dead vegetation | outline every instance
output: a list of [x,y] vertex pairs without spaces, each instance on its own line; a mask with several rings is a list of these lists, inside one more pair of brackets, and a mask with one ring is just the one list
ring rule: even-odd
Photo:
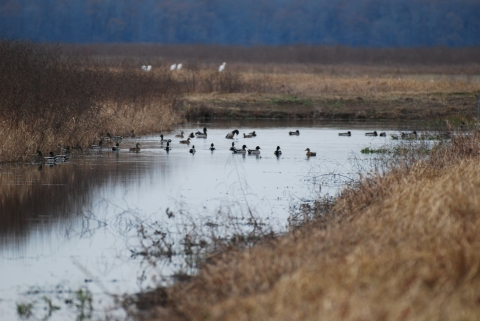
[[288,234],[247,250],[228,249],[203,266],[199,274],[185,283],[179,283],[161,291],[152,315],[143,318],[149,320],[289,320],[295,319],[390,320],[476,320],[480,312],[480,240],[479,197],[478,158],[480,154],[480,133],[475,131],[469,135],[460,134],[450,141],[437,145],[427,157],[413,153],[398,159],[387,175],[373,174],[343,192],[331,209],[322,202],[317,202],[317,209],[330,214],[294,230]]
[[111,66],[98,63],[85,58],[59,55],[58,50],[44,50],[41,46],[25,42],[2,40],[0,44],[0,120],[2,124],[0,128],[0,162],[26,160],[38,150],[55,150],[71,146],[71,148],[84,148],[104,137],[108,131],[114,135],[139,134],[167,129],[176,121],[176,115],[173,110],[180,92],[178,87],[167,71],[158,70],[153,73],[145,73],[128,63],[114,62],[121,67],[118,72],[110,72]]

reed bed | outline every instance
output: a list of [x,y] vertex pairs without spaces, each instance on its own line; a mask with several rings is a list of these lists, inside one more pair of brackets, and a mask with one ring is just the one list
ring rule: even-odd
[[176,121],[176,114],[172,111],[179,97],[180,89],[169,73],[164,70],[148,73],[143,72],[127,62],[111,62],[121,66],[120,72],[110,72],[111,66],[92,61],[84,57],[62,55],[56,50],[47,49],[28,42],[1,40],[0,45],[0,123],[0,162],[27,160],[38,150],[59,150],[68,146],[79,149],[84,148],[104,137],[108,132],[114,135],[137,134],[156,132],[167,129]]
[[469,135],[459,134],[449,142],[438,144],[429,155],[411,153],[399,158],[385,175],[373,174],[366,177],[357,184],[346,189],[326,213],[323,204],[318,201],[318,217],[315,221],[293,230],[288,234],[247,250],[228,249],[206,263],[198,274],[188,282],[176,284],[166,289],[158,289],[150,300],[155,303],[154,314],[140,319],[153,320],[423,320],[477,320],[480,313],[480,197],[480,180],[478,176],[480,149],[480,133],[476,131]]

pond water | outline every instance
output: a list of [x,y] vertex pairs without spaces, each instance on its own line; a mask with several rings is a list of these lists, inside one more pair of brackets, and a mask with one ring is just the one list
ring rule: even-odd
[[[76,306],[81,300],[76,292],[80,288],[93,296],[94,316],[99,317],[112,302],[110,294],[135,293],[152,283],[153,272],[145,269],[132,254],[132,249],[139,244],[137,230],[139,224],[156,224],[173,233],[179,233],[188,226],[196,228],[205,224],[218,224],[219,216],[245,220],[254,215],[264,221],[277,232],[285,231],[291,205],[300,202],[310,202],[319,196],[335,195],[344,183],[356,178],[357,172],[370,169],[368,161],[372,156],[360,154],[363,147],[376,147],[392,143],[390,137],[366,137],[365,132],[376,130],[391,133],[410,129],[404,124],[360,122],[264,121],[217,121],[209,123],[188,124],[164,136],[173,140],[168,154],[160,144],[158,135],[123,140],[121,146],[126,148],[117,153],[105,150],[52,167],[33,165],[1,167],[0,241],[0,320],[18,320],[16,304],[34,302],[34,315],[52,320],[88,319],[89,313]],[[193,138],[190,145],[179,144],[180,139],[173,136],[183,130],[187,134],[203,128],[208,127],[208,139]],[[245,144],[250,149],[260,146],[260,156],[232,154],[229,150],[233,141],[238,148]],[[173,259],[169,264],[158,266],[156,271],[166,275],[183,267],[181,261]],[[62,308],[49,316],[45,297]],[[225,134],[237,128],[241,134],[232,140],[225,139]],[[127,150],[139,141],[142,151],[133,154]],[[257,137],[243,139],[243,134],[256,130]],[[306,157],[306,147],[318,153],[316,157]],[[352,131],[352,137],[339,137],[338,132]],[[279,158],[273,154],[277,146],[281,146],[282,154]],[[299,129],[300,136],[289,136],[288,131]],[[193,155],[188,152],[193,144],[197,152]],[[213,152],[209,150],[211,142],[216,146]]]

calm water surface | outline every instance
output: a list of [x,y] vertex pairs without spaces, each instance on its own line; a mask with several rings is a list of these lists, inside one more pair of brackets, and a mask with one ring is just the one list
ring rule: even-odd
[[[279,232],[286,228],[289,208],[294,203],[307,202],[321,195],[334,195],[343,184],[354,178],[362,167],[369,168],[368,162],[361,161],[373,157],[360,154],[361,148],[380,146],[391,142],[390,138],[366,137],[365,132],[375,130],[398,134],[399,124],[339,122],[335,123],[287,121],[219,121],[211,123],[187,125],[165,136],[173,140],[170,153],[165,153],[157,135],[122,141],[124,149],[115,154],[106,150],[81,159],[73,159],[69,163],[55,166],[11,166],[1,168],[0,241],[0,320],[17,320],[16,303],[33,301],[35,293],[47,296],[63,308],[51,316],[50,320],[75,319],[76,308],[63,305],[64,300],[74,295],[68,292],[86,286],[93,294],[96,316],[100,316],[112,302],[105,293],[118,294],[138,292],[150,283],[151,275],[142,275],[138,260],[131,258],[130,248],[138,243],[136,228],[138,223],[157,221],[169,226],[170,230],[184,228],[186,219],[199,225],[218,220],[219,213],[227,213],[242,220],[252,211]],[[238,148],[244,144],[251,149],[260,146],[261,156],[234,155],[229,151],[232,141],[223,137],[234,128],[241,132],[233,141]],[[194,138],[189,146],[181,144],[173,135],[183,130],[187,133],[208,127],[208,139]],[[179,268],[174,259],[173,264],[161,267],[163,275]],[[128,147],[132,147],[140,141],[142,149],[138,154],[128,152]],[[317,157],[307,158],[304,151],[307,147],[317,152]],[[243,134],[256,130],[256,138],[243,138]],[[352,131],[352,137],[339,137],[338,132]],[[300,129],[300,136],[289,136],[287,131]],[[277,158],[273,153],[278,145],[284,154]],[[166,213],[167,209],[176,215],[170,220]],[[197,152],[193,155],[188,152],[193,144]],[[210,143],[215,143],[216,151],[209,151]],[[401,125],[402,130],[408,130],[408,126]],[[42,316],[41,308],[37,313]]]

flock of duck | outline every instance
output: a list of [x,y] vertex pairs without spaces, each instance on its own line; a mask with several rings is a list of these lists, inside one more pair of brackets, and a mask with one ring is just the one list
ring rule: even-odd
[[[57,155],[50,151],[49,155],[44,157],[41,151],[37,151],[37,156],[41,158],[46,164],[54,164],[66,162],[70,156],[70,149],[68,145],[65,149],[61,151],[65,154]],[[91,145],[89,149],[96,150],[104,149],[103,141],[109,141],[115,144],[111,149],[113,152],[117,152],[122,149],[119,143],[123,140],[123,136],[113,136],[108,132],[106,137],[99,141],[98,145]],[[182,139],[178,142],[181,144],[189,145],[192,138],[202,138],[206,139],[208,137],[207,128],[203,128],[203,131],[192,132],[186,139],[182,130],[180,134],[175,135],[175,138]],[[247,145],[243,145],[240,149],[236,147],[234,141],[229,149],[234,154],[247,155],[261,155],[261,148],[257,145],[255,149],[247,149]],[[172,150],[170,144],[173,139],[166,139],[162,133],[160,136],[160,144],[167,153]],[[370,136],[374,137],[378,136],[382,137],[386,137],[386,133],[374,131],[365,133],[365,136]],[[226,134],[225,139],[234,139],[235,136],[239,136],[240,132],[236,129]],[[416,130],[411,133],[401,133],[401,137],[404,139],[417,137]],[[130,147],[128,151],[138,153],[141,149],[141,143],[136,143],[135,147]],[[255,131],[248,133],[243,133],[243,138],[252,138],[257,136],[256,132]],[[316,156],[316,152],[311,151],[309,148],[306,148],[306,157],[312,157]],[[280,146],[277,146],[276,150],[273,152],[276,157],[281,156],[282,152]],[[348,131],[337,134],[340,136],[352,137],[352,132]],[[291,136],[300,136],[300,131],[298,130],[287,132]],[[195,154],[196,150],[194,144],[189,150],[190,154]],[[209,148],[212,152],[216,149],[214,143],[211,143],[210,148]]]
[[[183,139],[185,134],[182,130],[180,134],[175,135],[175,138],[182,138],[178,143],[189,145],[192,138],[208,138],[207,128],[203,128],[203,131],[199,131],[189,134],[187,138]],[[261,155],[261,148],[257,145],[255,149],[247,149],[247,145],[243,145],[240,149],[236,147],[234,141],[229,149],[234,154],[247,155]],[[164,150],[168,153],[172,149],[170,145],[173,139],[166,139],[162,133],[160,136],[160,145],[165,146]],[[225,139],[234,139],[235,135],[239,136],[240,132],[236,129],[226,134]],[[379,135],[376,131],[365,133],[365,136],[376,136],[385,137],[386,133],[382,131]],[[257,136],[256,132],[254,131],[247,134],[243,132],[243,138],[252,138]],[[317,153],[312,151],[308,148],[306,148],[306,157],[314,157]],[[289,136],[300,136],[300,130],[288,131]],[[137,143],[136,146],[129,149],[130,152],[139,152],[141,144]],[[276,157],[281,156],[282,152],[280,146],[277,146],[276,150],[273,152]],[[353,136],[349,130],[348,132],[337,134],[340,136]],[[195,154],[196,150],[193,144],[192,148],[188,150],[191,154]],[[214,143],[211,143],[209,150],[213,151],[216,149]],[[113,151],[119,151],[118,142],[115,147],[112,148]],[[412,133],[416,135],[416,131]]]

